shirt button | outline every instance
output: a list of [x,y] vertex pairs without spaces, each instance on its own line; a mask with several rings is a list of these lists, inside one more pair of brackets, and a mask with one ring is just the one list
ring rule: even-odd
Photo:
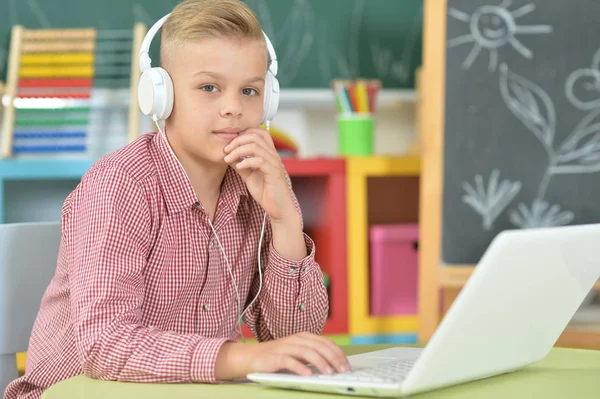
[[212,249],[213,248],[217,247],[217,245],[216,241],[211,241],[210,246],[211,244]]
[[293,266],[292,265],[289,269],[289,273],[292,274],[296,273],[297,269],[297,267]]
[[205,304],[202,305],[202,309],[205,311],[208,311],[209,309],[209,305],[205,303]]
[[202,209],[202,204],[198,202],[197,202],[194,204],[197,209]]
[[307,265],[306,264],[303,268],[303,271],[307,272],[305,271],[307,271],[309,266]]
[[299,303],[298,309],[301,311],[305,310],[305,304],[301,303],[300,305]]

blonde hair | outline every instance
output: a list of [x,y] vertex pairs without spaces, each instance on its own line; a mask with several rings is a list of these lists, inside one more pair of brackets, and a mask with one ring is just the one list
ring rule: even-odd
[[184,0],[175,7],[163,26],[161,34],[160,57],[161,66],[168,59],[171,52],[180,45],[196,41],[203,38],[226,38],[237,39],[244,38],[260,40],[264,45],[266,54],[266,44],[260,23],[254,11],[240,0]]

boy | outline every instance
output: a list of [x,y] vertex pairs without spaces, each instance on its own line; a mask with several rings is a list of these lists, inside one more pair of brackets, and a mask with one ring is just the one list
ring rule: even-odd
[[[96,162],[65,201],[61,216],[62,239],[56,273],[44,296],[30,341],[26,374],[9,385],[4,398],[38,398],[46,387],[81,373],[97,379],[139,382],[218,382],[246,376],[249,372],[287,369],[303,375],[310,375],[309,362],[323,373],[349,370],[345,354],[331,341],[319,336],[327,317],[328,305],[320,268],[314,260],[314,242],[303,233],[300,210],[285,171],[268,132],[259,129],[263,104],[262,93],[267,63],[265,40],[255,14],[240,0],[188,0],[176,6],[162,29],[161,63],[173,80],[175,106],[162,131],[144,135],[133,143]],[[261,342],[256,344],[237,343],[236,325],[239,313],[249,305],[242,318]],[[259,244],[264,214],[268,215],[258,262]]]

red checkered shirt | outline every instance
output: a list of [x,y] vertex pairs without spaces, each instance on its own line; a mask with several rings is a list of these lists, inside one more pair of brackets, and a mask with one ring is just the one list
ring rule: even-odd
[[[31,335],[25,375],[9,384],[4,398],[38,398],[46,387],[81,373],[96,379],[154,383],[199,382],[217,382],[214,373],[217,354],[223,342],[236,340],[237,299],[227,265],[208,222],[208,215],[199,204],[192,187],[161,134],[149,133],[127,146],[97,161],[83,177],[80,184],[66,199],[61,214],[62,239],[55,274],[45,294]],[[272,233],[268,219],[261,251],[263,285],[259,296],[243,319],[259,341],[275,339],[302,331],[321,333],[328,313],[328,300],[321,269],[314,259],[314,242],[304,234],[308,255],[300,261],[288,260],[277,253],[272,244]],[[236,171],[228,169],[224,178],[214,224],[219,239],[227,255],[242,301],[251,302],[258,290],[258,246],[264,211],[253,199]]]

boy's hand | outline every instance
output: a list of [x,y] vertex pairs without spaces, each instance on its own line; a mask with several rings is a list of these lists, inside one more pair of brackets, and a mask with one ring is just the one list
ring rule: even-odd
[[282,370],[288,370],[299,375],[312,375],[311,371],[307,364],[313,365],[319,372],[326,374],[349,371],[350,367],[347,358],[341,349],[331,340],[311,333],[303,332],[276,340],[253,344],[228,343],[224,344],[217,358],[217,363],[215,374],[217,379],[226,380],[245,377],[248,373],[257,372],[276,372]]
[[285,171],[280,157],[276,150],[269,132],[258,128],[250,128],[231,141],[225,148],[225,161],[235,169],[245,182],[251,195],[269,215],[274,222],[279,222],[297,217],[292,197],[285,176]]

